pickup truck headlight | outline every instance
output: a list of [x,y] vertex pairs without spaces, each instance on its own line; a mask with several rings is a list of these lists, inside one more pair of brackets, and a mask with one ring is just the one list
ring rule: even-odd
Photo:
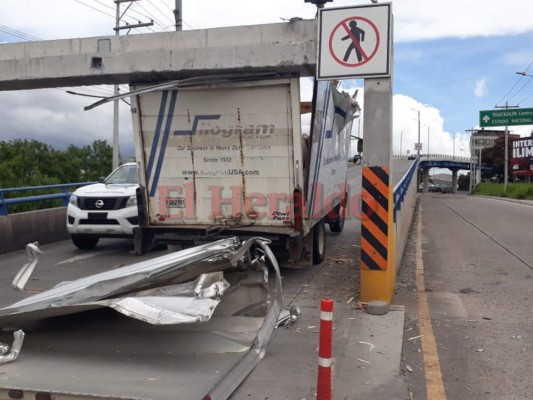
[[69,199],[69,204],[70,204],[74,206],[78,207],[78,196],[73,194],[72,194]]
[[126,207],[130,207],[137,206],[137,199],[136,195],[133,195],[132,197],[131,195],[126,204]]

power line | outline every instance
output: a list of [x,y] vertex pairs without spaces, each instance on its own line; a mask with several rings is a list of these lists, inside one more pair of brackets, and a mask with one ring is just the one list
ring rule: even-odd
[[531,82],[532,78],[533,77],[529,77],[524,83],[513,95],[508,98],[508,102],[510,100],[518,94]]
[[9,35],[17,37],[28,41],[33,40],[42,40],[32,35],[31,35],[3,25],[0,25],[0,31],[1,31]]
[[[508,97],[513,91],[520,82],[524,76],[520,76],[516,81],[509,91],[496,103],[497,105],[501,103],[505,100],[508,101],[522,90],[525,85],[524,85],[519,89],[510,97]],[[525,71],[526,73],[529,69],[533,64],[533,59],[532,59]],[[527,84],[529,82],[526,82],[526,86]]]
[[[147,4],[150,4],[162,15],[169,21],[172,23],[176,22],[171,18],[169,17],[167,13],[165,13],[157,6],[148,0],[145,0],[149,3]],[[140,4],[139,5],[140,7]]]
[[85,3],[79,0],[73,0],[81,4],[94,10],[112,18],[116,18],[113,15],[109,14],[102,10]]

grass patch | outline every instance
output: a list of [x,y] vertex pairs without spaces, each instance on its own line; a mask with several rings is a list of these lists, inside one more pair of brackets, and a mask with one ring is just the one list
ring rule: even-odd
[[523,183],[509,183],[508,185],[507,192],[504,192],[504,185],[497,183],[480,183],[475,190],[475,194],[480,195],[499,197],[503,197],[515,199],[522,199],[533,200],[533,184]]

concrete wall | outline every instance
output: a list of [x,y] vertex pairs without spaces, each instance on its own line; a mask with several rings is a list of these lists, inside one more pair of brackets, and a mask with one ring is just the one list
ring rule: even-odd
[[[415,209],[417,204],[418,197],[417,188],[417,176],[418,164],[416,167],[410,178],[405,195],[399,205],[400,207],[396,213],[395,234],[395,261],[396,271],[398,271],[408,239]],[[396,198],[395,200],[395,206],[396,204]]]
[[56,208],[15,214],[4,217],[0,217],[0,254],[18,250],[23,250],[28,243],[37,241],[42,244],[68,239],[69,237],[66,227],[66,207]]

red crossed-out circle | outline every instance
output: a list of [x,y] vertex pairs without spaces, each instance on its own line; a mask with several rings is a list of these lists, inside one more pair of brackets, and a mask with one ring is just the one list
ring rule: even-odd
[[[370,61],[375,55],[379,47],[380,41],[380,37],[378,29],[374,23],[370,20],[364,17],[357,16],[359,17],[350,17],[343,20],[336,25],[333,30],[330,36],[329,41],[329,49],[332,56],[339,64],[349,67],[353,67],[360,66]],[[361,62],[351,63],[346,62],[338,57],[335,53],[333,49],[333,39],[337,30],[342,27],[350,37],[352,43],[354,43],[356,47],[359,51],[362,56],[363,60]],[[372,52],[368,56],[362,48],[360,44],[353,36],[348,26],[347,22],[353,20],[361,21],[367,23],[371,27],[375,34],[376,38],[376,43],[374,48]]]

